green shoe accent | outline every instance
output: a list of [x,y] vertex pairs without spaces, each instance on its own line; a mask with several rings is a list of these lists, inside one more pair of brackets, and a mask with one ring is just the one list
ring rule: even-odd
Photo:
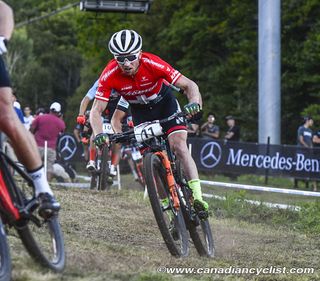
[[160,200],[161,202],[161,204],[163,208],[167,208],[169,205],[169,198],[165,198]]
[[195,179],[188,181],[188,185],[191,190],[192,190],[193,194],[194,201],[195,200],[203,201],[202,200],[202,193],[201,189],[200,180],[198,179]]

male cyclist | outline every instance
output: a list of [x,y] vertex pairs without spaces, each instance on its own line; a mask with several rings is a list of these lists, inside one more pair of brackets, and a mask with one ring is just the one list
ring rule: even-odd
[[5,66],[4,61],[2,56],[7,52],[7,47],[8,41],[11,37],[14,26],[13,13],[11,8],[7,4],[0,0],[0,131],[3,131],[9,138],[18,158],[28,171],[33,180],[36,191],[36,195],[39,199],[40,206],[39,211],[40,215],[47,217],[59,211],[60,205],[55,199],[47,181],[42,162],[34,138],[25,128],[19,120],[15,111],[12,105],[12,91],[8,73]]
[[[94,99],[96,91],[98,87],[98,79],[94,84],[89,90],[82,100],[80,104],[79,113],[77,119],[77,123],[80,125],[86,125],[86,120],[85,113],[88,106],[90,102]],[[120,98],[119,94],[115,91],[111,91],[110,98],[108,105],[104,111],[104,115],[108,120],[109,124],[113,114],[116,108],[117,108],[125,113],[127,112],[127,109],[122,107],[117,107],[118,102]],[[110,174],[114,177],[116,174],[116,167],[119,162],[120,155],[120,148],[121,148],[119,144],[114,144],[112,147],[112,157],[111,161]],[[88,163],[86,167],[89,171],[93,171],[96,169],[95,164],[95,155],[96,153],[92,138],[90,138],[89,159]]]
[[[114,55],[114,59],[111,60],[101,74],[98,87],[90,116],[91,123],[95,137],[95,144],[102,145],[108,141],[107,137],[102,131],[101,114],[108,103],[110,94],[113,88],[130,104],[134,124],[137,125],[143,122],[166,118],[179,111],[180,107],[169,86],[170,83],[183,90],[189,102],[183,109],[192,117],[201,111],[202,103],[202,98],[196,83],[184,76],[170,65],[155,55],[141,51],[142,47],[142,38],[138,33],[132,30],[122,30],[113,34],[109,42],[109,51]],[[195,210],[198,212],[205,212],[207,216],[208,204],[203,200],[197,168],[193,159],[188,149],[186,141],[187,137],[187,132],[185,122],[177,118],[163,125],[163,130],[168,137],[169,143],[176,156],[181,162],[187,177],[189,179],[188,184],[193,193]]]

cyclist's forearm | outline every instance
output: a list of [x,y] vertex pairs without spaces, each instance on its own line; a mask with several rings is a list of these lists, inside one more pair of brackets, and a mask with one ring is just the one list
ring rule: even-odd
[[95,136],[103,132],[102,128],[103,126],[101,115],[103,111],[106,107],[108,103],[96,100],[95,100],[93,104],[92,108],[90,112],[90,122],[94,135]]
[[87,108],[90,102],[90,99],[86,96],[82,99],[79,110],[79,115],[84,115]]
[[187,96],[189,103],[198,103],[202,109],[202,100],[198,85],[195,82],[184,76],[182,76],[177,80],[176,84],[179,88],[183,89],[185,95]]

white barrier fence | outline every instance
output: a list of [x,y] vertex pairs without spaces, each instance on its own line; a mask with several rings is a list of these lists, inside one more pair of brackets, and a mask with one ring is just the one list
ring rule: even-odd
[[297,190],[293,189],[275,188],[271,187],[257,186],[241,184],[230,183],[218,182],[213,181],[201,180],[201,183],[207,185],[221,187],[249,190],[254,191],[260,191],[271,192],[287,194],[305,196],[320,197],[320,192],[306,191]]

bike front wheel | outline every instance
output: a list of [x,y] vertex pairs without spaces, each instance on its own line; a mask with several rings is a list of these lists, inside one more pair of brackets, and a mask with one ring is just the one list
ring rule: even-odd
[[105,145],[102,150],[100,166],[99,183],[99,190],[110,190],[112,182],[111,183],[110,177],[110,173],[109,160],[110,162],[109,150],[108,146]]
[[[187,256],[189,252],[188,235],[182,213],[180,208],[178,209],[174,208],[169,191],[168,185],[166,179],[166,172],[159,157],[151,152],[145,155],[143,162],[146,182],[149,197],[153,212],[163,238],[169,251],[173,256],[180,257]],[[162,203],[167,200],[167,207]]]
[[10,281],[11,279],[11,261],[10,252],[9,248],[6,234],[1,218],[0,219],[0,281]]
[[181,165],[180,161],[176,161],[177,177],[177,181],[181,187],[184,199],[181,208],[183,213],[187,228],[190,234],[190,236],[199,255],[209,257],[214,257],[215,253],[214,241],[209,221],[208,219],[200,219],[195,212],[191,204],[192,200],[192,193],[188,186],[186,178]]
[[25,206],[29,205],[33,205],[26,216],[17,221],[14,226],[27,251],[34,260],[43,266],[60,273],[65,267],[65,254],[64,241],[62,232],[57,215],[55,215],[48,219],[42,218],[38,213],[37,205],[34,206],[35,194],[33,185],[20,178],[16,179],[17,187],[17,194],[22,200]]
[[42,219],[36,222],[36,220],[32,219],[28,221],[25,225],[16,226],[16,229],[19,235],[19,236],[28,252],[34,259],[42,265],[51,269],[57,272],[61,272],[64,268],[65,264],[65,257],[64,242],[60,225],[57,216],[53,216],[52,218],[46,220]]

